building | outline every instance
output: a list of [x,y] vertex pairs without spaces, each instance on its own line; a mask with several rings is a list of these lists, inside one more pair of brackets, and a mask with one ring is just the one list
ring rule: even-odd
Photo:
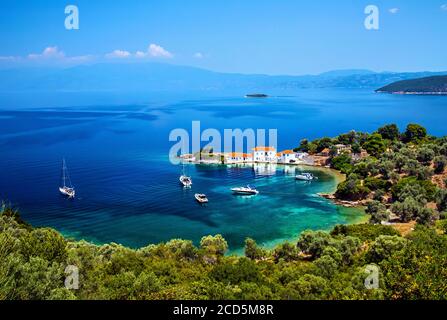
[[226,153],[224,158],[224,162],[229,164],[242,163],[253,162],[253,155],[244,153],[231,152],[233,153]]
[[369,155],[367,151],[363,149],[362,148],[360,153],[351,153],[351,156],[354,161],[357,161],[367,158]]
[[337,155],[339,155],[343,153],[351,153],[351,147],[350,145],[338,144],[334,145],[334,146],[337,152]]
[[330,155],[330,149],[328,148],[323,149],[319,154],[318,152],[318,156],[327,157],[331,156]]
[[181,155],[180,157],[183,161],[188,162],[194,162],[196,161],[196,157],[192,154],[183,154],[185,155]]
[[292,164],[298,162],[297,154],[292,150],[284,150],[284,151],[277,153],[277,159],[278,163],[287,164]]
[[277,161],[277,153],[275,148],[273,147],[257,147],[253,149],[253,161],[255,162],[276,163]]

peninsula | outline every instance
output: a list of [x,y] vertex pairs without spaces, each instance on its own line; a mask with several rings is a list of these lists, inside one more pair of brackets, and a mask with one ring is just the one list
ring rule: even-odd
[[381,93],[401,94],[426,95],[447,95],[447,76],[430,76],[432,77],[427,77],[408,80],[399,81],[388,85],[376,90],[376,92]]

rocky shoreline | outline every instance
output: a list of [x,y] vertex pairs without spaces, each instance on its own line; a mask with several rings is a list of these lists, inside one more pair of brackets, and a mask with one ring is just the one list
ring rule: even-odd
[[335,195],[334,194],[326,193],[318,193],[317,195],[326,199],[331,200],[334,204],[349,208],[361,207],[366,205],[366,201],[365,200],[359,201],[350,201],[337,199]]

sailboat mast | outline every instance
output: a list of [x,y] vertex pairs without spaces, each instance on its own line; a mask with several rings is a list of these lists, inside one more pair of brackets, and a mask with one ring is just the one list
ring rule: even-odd
[[63,187],[67,186],[66,185],[66,180],[65,169],[66,165],[65,163],[65,159],[63,159],[62,175],[63,183]]

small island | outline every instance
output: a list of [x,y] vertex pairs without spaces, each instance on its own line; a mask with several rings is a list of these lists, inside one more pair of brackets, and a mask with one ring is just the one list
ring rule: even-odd
[[377,93],[403,94],[410,95],[447,95],[447,76],[433,76],[431,77],[427,77],[415,79],[399,81],[388,85],[376,90]]
[[244,97],[249,98],[266,98],[270,97],[266,94],[259,93],[256,93],[252,94],[248,94]]

